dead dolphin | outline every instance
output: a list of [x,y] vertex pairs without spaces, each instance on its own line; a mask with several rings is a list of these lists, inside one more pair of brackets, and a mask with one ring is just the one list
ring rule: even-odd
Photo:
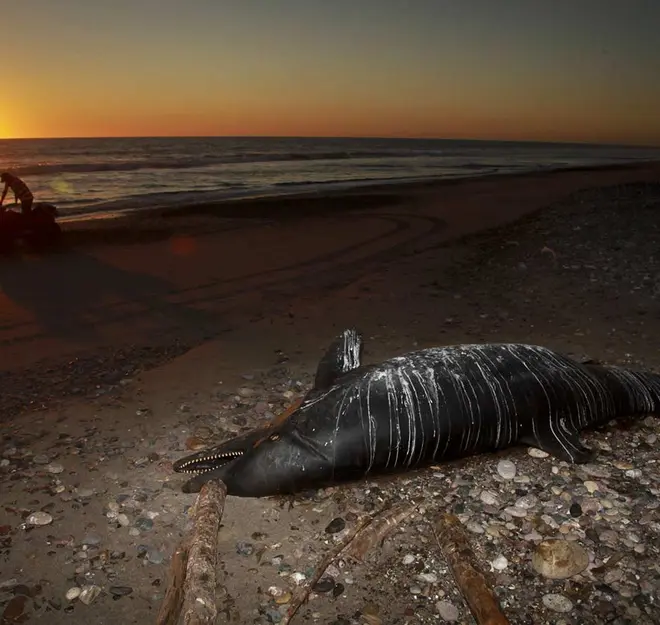
[[319,363],[313,387],[286,419],[174,462],[174,471],[197,474],[183,485],[184,492],[198,492],[204,482],[212,478],[223,479],[231,496],[258,497],[292,493],[357,480],[366,476],[403,471],[521,444],[537,447],[570,463],[585,463],[595,455],[579,441],[578,432],[618,417],[637,415],[660,415],[660,375],[613,366],[580,363],[544,347],[522,344],[470,344],[423,349],[373,365],[361,365],[362,339],[358,332],[349,328],[335,340]]

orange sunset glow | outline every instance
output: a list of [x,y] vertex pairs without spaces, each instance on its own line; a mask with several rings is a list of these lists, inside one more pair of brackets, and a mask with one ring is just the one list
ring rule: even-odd
[[4,40],[8,50],[22,50],[5,71],[5,84],[22,86],[5,90],[0,108],[0,137],[173,136],[189,135],[454,137],[496,139],[610,142],[660,144],[660,89],[657,42],[651,19],[640,19],[640,4],[659,20],[660,10],[654,2],[620,3],[594,17],[590,2],[558,7],[512,1],[498,6],[475,0],[451,4],[427,0],[403,4],[382,0],[357,3],[290,0],[274,4],[255,1],[202,3],[185,10],[177,2],[124,4],[101,7],[77,1],[61,6],[41,0],[9,7],[9,22],[30,24],[31,46],[23,46],[20,30],[10,29]]

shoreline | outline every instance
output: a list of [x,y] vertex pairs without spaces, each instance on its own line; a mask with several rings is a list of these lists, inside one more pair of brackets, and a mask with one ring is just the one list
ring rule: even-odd
[[[410,177],[395,178],[383,180],[371,179],[349,182],[308,183],[292,184],[290,190],[280,190],[276,189],[266,192],[248,192],[245,196],[221,198],[207,201],[191,202],[184,204],[158,205],[133,208],[113,209],[66,214],[59,218],[61,224],[75,224],[83,222],[100,222],[139,218],[152,215],[170,216],[191,211],[210,210],[264,202],[303,200],[320,196],[350,196],[356,193],[367,193],[389,190],[393,192],[402,191],[416,187],[454,185],[476,180],[493,178],[504,179],[531,176],[538,176],[574,172],[596,172],[642,170],[649,167],[660,166],[660,160],[639,160],[641,161],[588,165],[545,167],[528,171],[508,172],[487,172],[471,175]],[[297,189],[294,187],[311,187]]]
[[404,205],[424,203],[433,195],[441,202],[449,198],[459,197],[464,193],[481,193],[517,184],[529,194],[528,185],[532,182],[549,185],[555,180],[564,184],[568,193],[572,185],[607,186],[640,179],[660,180],[660,160],[641,164],[611,165],[581,168],[451,179],[439,179],[393,184],[377,184],[351,189],[205,203],[173,208],[139,210],[123,213],[112,219],[89,218],[62,222],[66,246],[74,248],[102,245],[134,245],[158,241],[195,238],[210,236],[234,229],[281,224],[305,219],[334,218]]

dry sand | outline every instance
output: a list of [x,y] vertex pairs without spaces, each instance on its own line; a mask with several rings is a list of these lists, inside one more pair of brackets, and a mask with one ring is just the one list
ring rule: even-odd
[[[45,257],[27,256],[0,263],[0,362],[2,441],[0,531],[0,597],[7,621],[13,610],[35,623],[148,623],[154,621],[166,579],[168,560],[185,523],[185,509],[195,499],[178,491],[182,479],[171,474],[171,461],[183,455],[190,435],[212,441],[265,421],[308,387],[319,355],[339,329],[357,325],[366,335],[366,360],[376,360],[415,348],[444,343],[517,340],[547,345],[575,355],[659,369],[657,338],[660,321],[658,227],[660,165],[378,187],[345,193],[231,203],[109,221],[65,224],[70,250]],[[417,493],[427,500],[424,513],[411,518],[367,563],[335,570],[338,596],[321,594],[301,610],[298,622],[358,623],[377,610],[383,623],[436,623],[449,602],[459,611],[458,623],[473,623],[434,547],[423,519],[451,506],[471,524],[484,558],[507,553],[510,565],[493,580],[515,623],[593,623],[659,623],[658,518],[653,507],[643,508],[657,494],[660,456],[651,442],[660,428],[647,422],[607,438],[607,471],[644,468],[646,481],[625,491],[627,511],[605,517],[598,512],[574,519],[567,507],[585,497],[582,470],[526,456],[524,449],[505,454],[529,480],[505,484],[496,475],[497,458],[485,457],[373,487],[367,484],[322,492],[288,507],[277,501],[228,498],[220,541],[222,617],[233,623],[278,622],[277,607],[266,590],[273,585],[286,592],[296,583],[290,572],[308,573],[334,539],[323,530],[337,516],[350,523],[355,514]],[[537,505],[556,508],[553,532],[571,533],[589,547],[596,567],[614,553],[623,554],[618,577],[606,580],[590,571],[566,583],[542,579],[529,568],[531,520],[499,516],[504,506],[535,490],[550,496]],[[90,605],[64,599],[67,588],[88,585],[102,589]],[[568,613],[556,614],[541,602],[546,593],[562,594],[574,604]],[[597,537],[627,527],[645,551]],[[42,510],[54,517],[49,525],[25,529],[27,514]],[[483,511],[479,492],[496,491],[502,509]],[[619,485],[616,477],[602,477],[605,500]],[[641,531],[629,509],[652,517]],[[556,465],[556,490],[549,493],[546,484]],[[497,521],[503,530],[477,533]]]

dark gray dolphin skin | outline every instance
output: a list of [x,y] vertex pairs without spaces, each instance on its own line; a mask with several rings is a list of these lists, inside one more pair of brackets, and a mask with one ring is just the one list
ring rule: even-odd
[[578,432],[618,417],[638,415],[660,415],[660,375],[612,366],[580,363],[544,347],[521,344],[481,344],[440,347],[417,351],[374,365],[361,365],[362,339],[357,331],[348,329],[334,341],[319,364],[313,388],[285,421],[260,429],[176,461],[174,471],[197,474],[183,485],[184,492],[198,492],[205,481],[215,478],[224,481],[231,496],[256,497],[289,494],[381,474],[403,471],[521,444],[537,447],[570,463],[585,463],[595,455],[580,443]]

